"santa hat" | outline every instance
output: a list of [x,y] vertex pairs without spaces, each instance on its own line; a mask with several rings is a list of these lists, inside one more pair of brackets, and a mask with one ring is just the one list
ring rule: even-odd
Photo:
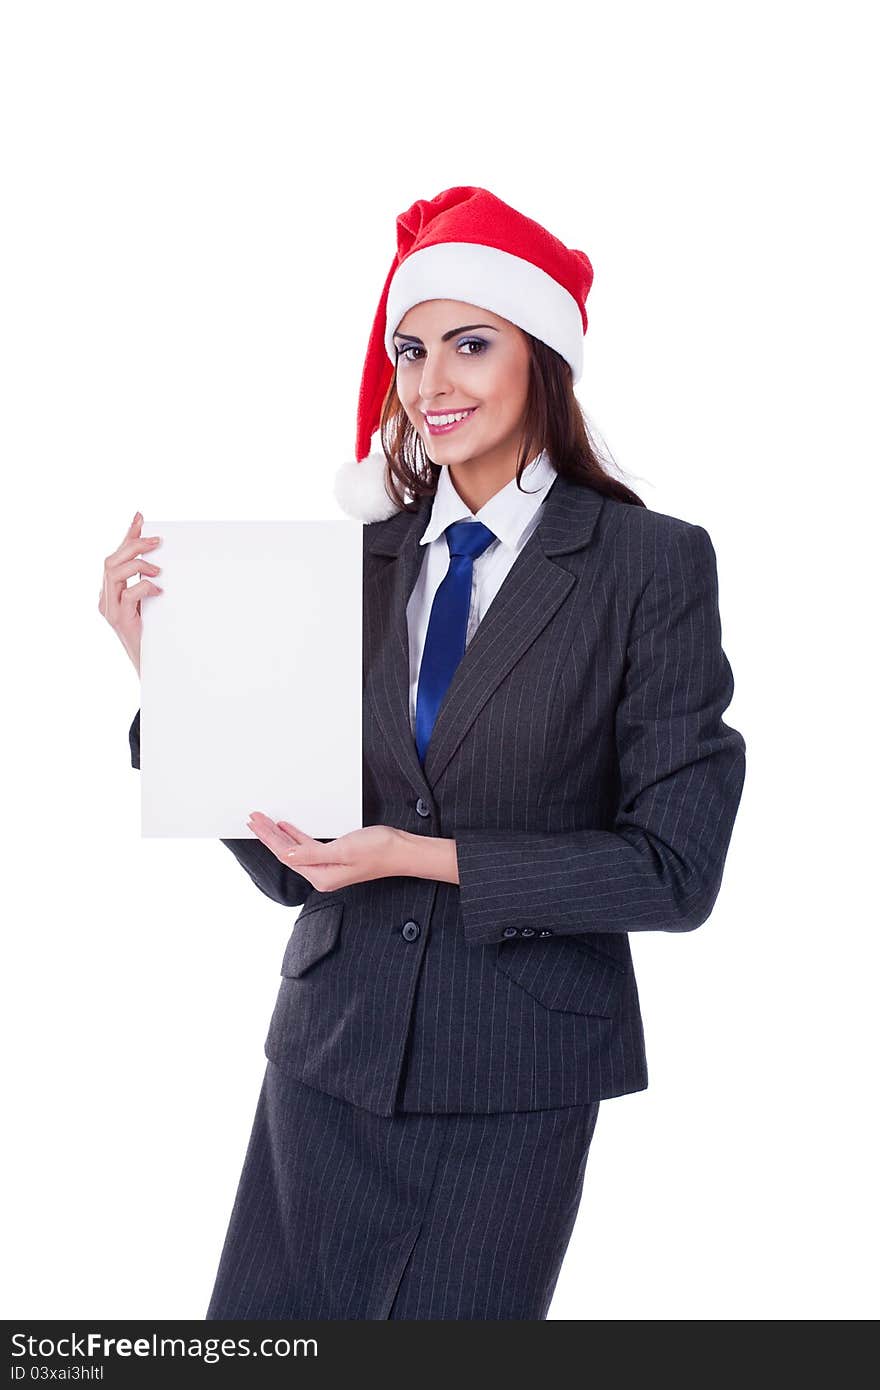
[[583,361],[583,339],[587,329],[586,299],[594,276],[591,264],[584,251],[570,249],[540,225],[481,187],[455,186],[428,200],[419,200],[397,218],[397,252],[388,273],[372,327],[359,392],[355,460],[344,463],[335,476],[334,492],[341,509],[357,519],[372,523],[392,515],[399,509],[386,490],[387,463],[384,452],[369,454],[371,439],[380,426],[382,405],[395,372],[396,358],[393,336],[406,312],[417,303],[436,298],[460,300],[496,313],[553,348],[570,365],[573,383],[580,379]]

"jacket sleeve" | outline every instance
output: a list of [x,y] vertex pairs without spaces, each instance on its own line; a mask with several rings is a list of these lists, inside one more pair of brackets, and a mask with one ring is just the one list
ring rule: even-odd
[[[310,881],[287,867],[258,839],[243,838],[239,839],[221,839],[220,843],[230,850],[258,888],[268,897],[279,904],[290,907],[302,905],[313,886]],[[140,769],[140,710],[138,710],[129,729],[129,740],[132,767]]]
[[704,923],[714,906],[745,777],[745,739],[721,719],[735,688],[731,668],[722,649],[715,550],[706,529],[685,522],[663,551],[632,618],[625,671],[615,722],[620,784],[618,809],[611,829],[551,834],[464,829],[455,833],[464,935],[470,945],[494,944],[528,929],[529,938],[541,931],[564,934],[649,930],[688,931]]

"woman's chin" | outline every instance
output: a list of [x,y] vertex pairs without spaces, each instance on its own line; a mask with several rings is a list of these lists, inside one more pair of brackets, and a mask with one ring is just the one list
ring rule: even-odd
[[475,449],[472,441],[454,441],[449,437],[441,440],[426,438],[424,442],[425,451],[430,460],[440,466],[447,466],[451,464],[462,464],[477,456],[483,451],[479,448]]

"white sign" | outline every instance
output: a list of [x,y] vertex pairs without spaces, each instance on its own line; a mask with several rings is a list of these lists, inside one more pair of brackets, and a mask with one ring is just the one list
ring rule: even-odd
[[252,810],[291,822],[314,838],[334,838],[362,826],[362,523],[349,520],[291,521],[164,521],[145,518],[141,534],[163,538],[149,557],[162,569],[156,580],[164,592],[144,600],[141,663],[141,756],[142,836],[254,838],[246,823]]

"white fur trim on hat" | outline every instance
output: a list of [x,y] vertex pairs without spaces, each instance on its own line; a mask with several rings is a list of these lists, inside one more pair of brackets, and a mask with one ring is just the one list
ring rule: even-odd
[[384,453],[371,453],[359,463],[352,460],[343,463],[336,472],[334,480],[334,495],[341,509],[355,519],[369,523],[384,520],[397,513],[400,509],[386,491],[387,462]]
[[388,288],[385,347],[392,364],[396,359],[393,336],[406,312],[417,303],[436,298],[451,299],[480,306],[508,319],[558,352],[571,366],[573,382],[580,380],[583,367],[584,331],[580,308],[570,293],[551,276],[530,261],[491,246],[464,242],[443,242],[413,252],[400,263]]

